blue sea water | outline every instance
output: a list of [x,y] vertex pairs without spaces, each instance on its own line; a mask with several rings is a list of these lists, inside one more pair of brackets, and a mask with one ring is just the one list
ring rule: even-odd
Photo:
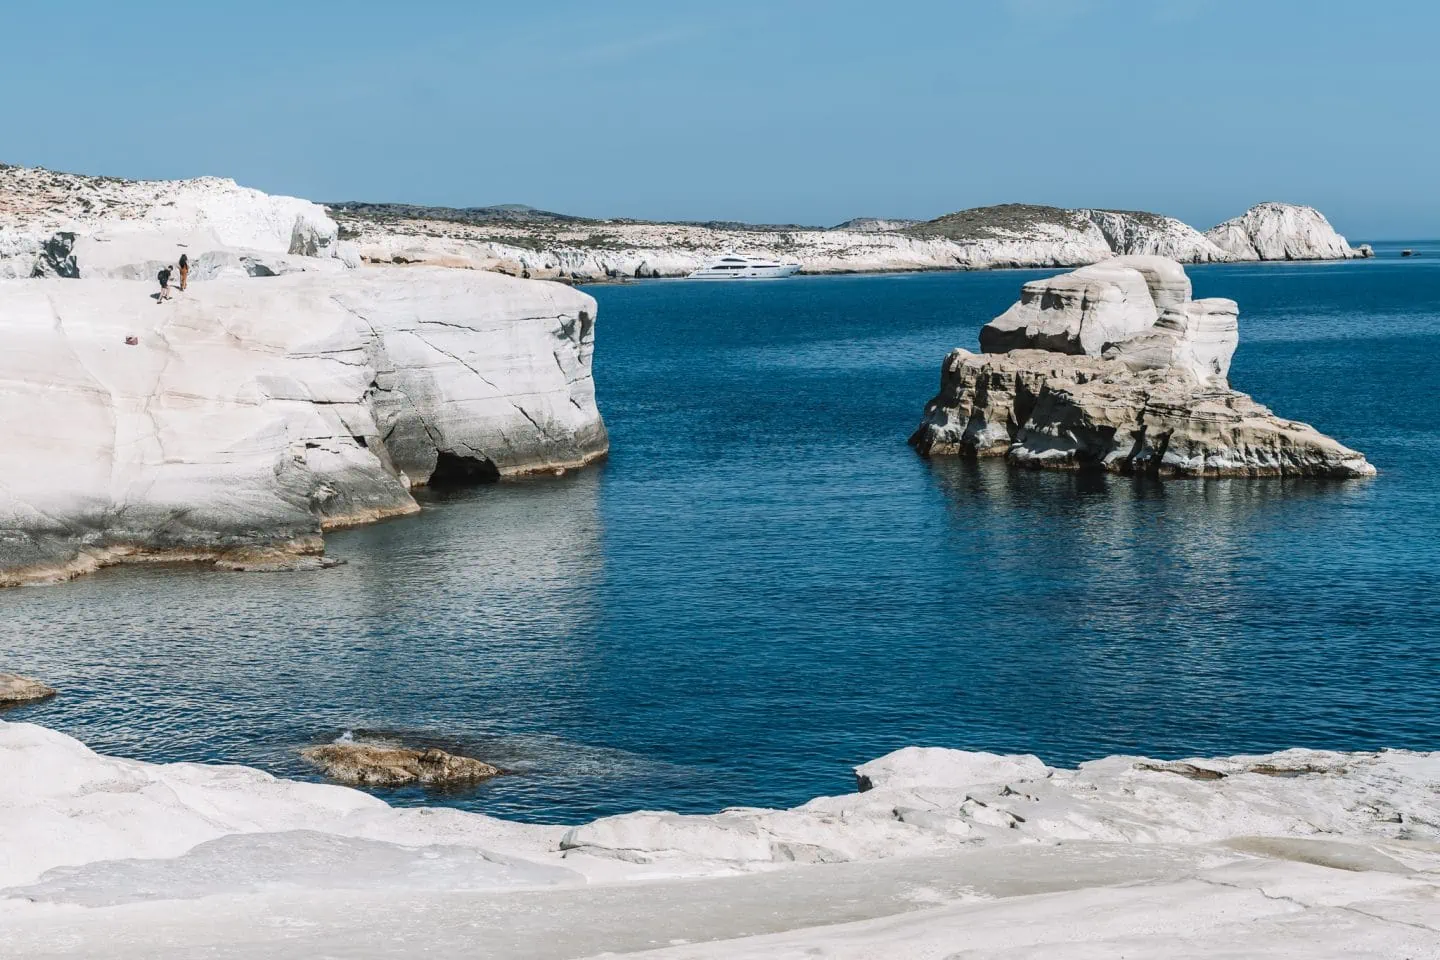
[[463,794],[384,793],[394,803],[445,803],[524,820],[573,821],[645,807],[710,812],[728,804],[786,805],[853,788],[851,766],[909,743],[1035,753],[1055,764],[1129,751],[1168,757],[1294,747],[1440,749],[1440,367],[1440,246],[1403,261],[1389,244],[1373,262],[1192,267],[1196,294],[1240,301],[1242,337],[1231,380],[1284,415],[1307,421],[1366,453],[1382,472],[1371,482],[1171,481],[1011,471],[1002,464],[920,459],[905,445],[951,346],[974,346],[979,325],[1005,308],[1035,271],[817,278],[743,284],[653,282],[592,288],[600,304],[596,373],[614,450],[605,464],[560,478],[507,483],[427,499],[423,515],[330,536],[330,552],[346,565],[297,575],[235,575],[189,568],[120,568],[58,587],[0,592],[0,666],[46,679],[65,691],[53,701],[5,714],[66,730],[102,752],[153,760],[232,760],[288,776],[314,777],[295,751],[353,728],[460,746],[516,772]]

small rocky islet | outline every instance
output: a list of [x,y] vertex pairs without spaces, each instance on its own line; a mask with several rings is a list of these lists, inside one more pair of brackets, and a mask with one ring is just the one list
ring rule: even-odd
[[0,710],[48,699],[56,695],[58,690],[40,681],[13,673],[0,672]]
[[414,748],[387,742],[364,742],[350,739],[309,747],[301,750],[301,756],[331,779],[347,785],[369,787],[398,787],[414,785],[440,789],[472,785],[499,775],[504,771],[480,760],[434,748]]
[[1024,284],[1020,301],[980,330],[980,354],[957,347],[943,361],[939,392],[929,403],[909,443],[924,456],[1002,457],[1016,466],[1064,470],[1089,469],[1163,477],[1289,477],[1358,478],[1377,473],[1364,456],[1299,421],[1287,420],[1228,385],[1229,364],[1238,344],[1238,304],[1224,298],[1191,299],[1191,284],[1179,262],[1155,256],[1127,256]]

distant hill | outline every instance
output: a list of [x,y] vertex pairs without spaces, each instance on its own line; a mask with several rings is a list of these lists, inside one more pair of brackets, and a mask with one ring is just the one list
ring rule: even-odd
[[922,221],[907,219],[864,217],[856,217],[829,228],[835,231],[844,231],[868,233],[897,232],[922,223]]
[[430,220],[471,224],[491,224],[499,222],[520,223],[569,223],[588,222],[587,219],[538,209],[524,204],[504,204],[465,208],[455,208],[396,203],[379,203],[349,201],[323,204],[331,211],[353,218],[381,221],[402,220]]

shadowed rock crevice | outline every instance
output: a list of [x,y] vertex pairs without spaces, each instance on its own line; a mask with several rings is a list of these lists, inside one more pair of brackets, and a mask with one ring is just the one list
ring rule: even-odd
[[429,478],[428,485],[436,489],[453,489],[497,482],[501,476],[499,470],[494,462],[486,458],[477,456],[468,456],[442,450],[438,452],[435,467]]

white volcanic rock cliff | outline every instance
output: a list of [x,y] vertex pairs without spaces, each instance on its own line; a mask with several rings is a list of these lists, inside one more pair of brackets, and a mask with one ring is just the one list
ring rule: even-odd
[[1020,301],[980,331],[981,355],[957,348],[943,362],[940,389],[909,442],[923,455],[1003,456],[1017,465],[1055,469],[1098,468],[1113,472],[1173,476],[1278,476],[1363,477],[1376,473],[1362,455],[1296,421],[1285,420],[1228,386],[1228,371],[1238,340],[1238,306],[1222,297],[1191,301],[1181,265],[1153,258],[1123,258],[1024,285]]
[[1440,940],[1440,753],[1311,751],[1172,762],[1115,756],[1069,769],[1049,767],[1036,758],[910,747],[857,768],[862,792],[816,799],[791,810],[739,808],[704,817],[642,811],[573,827],[521,824],[444,808],[396,808],[349,788],[281,780],[244,767],[184,763],[157,765],[99,756],[67,736],[29,724],[0,724],[0,955],[129,959],[207,955],[235,958],[454,956],[474,953],[541,960],[624,954],[673,957],[947,957],[960,945],[989,958],[1061,956],[1389,958],[1434,956]]
[[156,304],[150,286],[121,280],[0,280],[0,399],[11,431],[0,458],[0,584],[68,576],[108,562],[152,558],[208,559],[239,568],[285,565],[320,550],[322,529],[416,510],[410,484],[475,479],[579,465],[605,452],[607,442],[590,378],[595,301],[572,288],[490,274],[421,270],[294,274],[262,280],[234,277],[193,284],[169,303]]
[[1218,225],[1207,232],[1206,237],[1237,260],[1330,260],[1360,258],[1369,255],[1365,249],[1352,249],[1319,211],[1311,207],[1280,203],[1268,202],[1253,207],[1244,214]]
[[[225,179],[211,177],[176,181],[133,181],[0,165],[0,277],[75,276],[62,266],[71,242],[81,242],[79,277],[153,278],[160,267],[187,251],[193,261],[209,252],[226,250],[260,254],[291,254],[312,258],[329,258],[338,254],[338,227],[319,204],[291,197],[269,195]],[[61,234],[71,235],[61,256],[46,248]]]
[[883,230],[875,220],[828,230],[718,227],[683,224],[578,221],[566,224],[471,224],[432,220],[369,220],[336,210],[366,261],[389,264],[428,264],[498,271],[533,277],[557,277],[579,281],[610,278],[683,276],[713,259],[730,252],[800,261],[806,273],[838,273],[1090,265],[1119,254],[1161,254],[1195,262],[1216,262],[1232,259],[1200,233],[1172,218],[1108,211],[1078,211],[1025,207],[1026,215],[1016,218],[1000,207],[969,211],[928,223]]

